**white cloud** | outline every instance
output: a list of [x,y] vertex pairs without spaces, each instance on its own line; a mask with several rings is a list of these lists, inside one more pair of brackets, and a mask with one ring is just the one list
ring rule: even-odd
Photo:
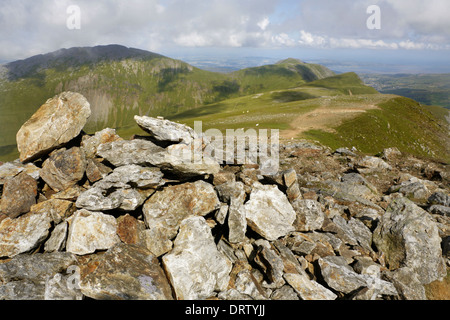
[[[448,48],[450,44],[450,0],[357,0],[245,0],[216,0],[212,1],[196,0],[185,1],[177,0],[15,0],[0,0],[0,60],[9,60],[25,58],[33,54],[49,52],[63,47],[82,46],[115,43],[154,51],[170,47],[287,47],[340,48],[371,48],[419,50]],[[367,7],[375,2],[381,7],[382,30],[367,30]],[[70,30],[66,28],[67,6],[77,4],[81,10],[81,30]]]
[[320,47],[326,44],[328,40],[324,37],[316,35],[314,35],[301,29],[300,34],[300,38],[299,43],[304,45],[316,47]]
[[278,47],[279,46],[283,47],[284,46],[288,47],[292,47],[296,45],[296,41],[289,36],[289,35],[285,33],[280,33],[282,34],[279,34],[272,36],[271,41],[273,44],[274,45]]
[[181,46],[191,47],[202,46],[206,46],[210,45],[210,41],[209,41],[202,35],[196,32],[193,32],[189,34],[183,34],[178,37],[175,39],[175,43],[176,43]]
[[435,44],[431,43],[417,42],[409,40],[397,41],[389,41],[380,39],[378,40],[362,38],[332,37],[317,35],[301,30],[299,44],[310,47],[321,48],[330,48],[367,49],[383,49],[394,50],[398,49],[415,50],[443,50],[448,48],[448,46]]
[[262,31],[267,30],[265,29],[269,26],[270,22],[269,18],[265,17],[264,19],[257,23],[257,25]]

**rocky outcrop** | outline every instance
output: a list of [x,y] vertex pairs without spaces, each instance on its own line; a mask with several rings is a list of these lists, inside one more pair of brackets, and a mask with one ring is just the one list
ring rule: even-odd
[[90,212],[86,210],[78,210],[71,218],[69,222],[69,226],[66,249],[67,251],[75,254],[82,255],[93,253],[98,250],[105,250],[110,248],[121,241],[120,240],[117,234],[117,220],[112,216],[97,212]]
[[446,270],[444,261],[442,258],[441,241],[437,225],[427,213],[409,200],[402,197],[393,201],[387,209],[385,214],[382,218],[373,236],[374,242],[378,249],[384,253],[386,257],[386,262],[391,268],[396,269],[402,267],[410,267],[418,276],[419,281],[423,284],[427,284],[446,275]]
[[143,117],[135,116],[135,120],[139,127],[151,135],[151,137],[160,142],[167,143],[182,143],[188,145],[192,143],[194,139],[198,139],[199,137],[192,128],[184,125],[172,122],[168,120],[152,118],[148,117]]
[[229,281],[229,277],[232,267],[231,261],[222,253],[218,249],[215,244],[210,228],[204,218],[200,217],[190,217],[183,220],[180,226],[180,230],[174,243],[174,247],[172,251],[163,257],[163,265],[174,288],[176,298],[183,300],[192,300],[205,299],[214,295],[214,292],[220,292],[226,290]]
[[2,201],[0,207],[2,212],[11,218],[15,218],[30,211],[32,205],[36,204],[37,191],[37,181],[25,173],[21,173],[7,180],[3,187]]
[[[74,131],[69,140],[38,151],[20,161],[2,164],[0,170],[0,299],[134,299],[157,300],[187,299],[328,300],[344,299],[361,300],[390,299],[425,300],[428,284],[442,280],[448,272],[450,254],[449,181],[445,178],[449,166],[436,162],[421,160],[388,149],[382,153],[384,159],[360,154],[357,150],[342,148],[334,152],[308,142],[293,142],[280,145],[280,168],[276,174],[263,173],[257,164],[225,164],[206,156],[196,162],[186,156],[209,147],[191,128],[162,119],[136,117],[137,124],[149,135],[123,141],[111,128],[89,135]],[[60,109],[46,110],[33,116],[31,123],[59,117]]]
[[14,219],[9,218],[3,219],[0,223],[0,258],[5,257],[14,257],[19,254],[31,251],[39,246],[48,236],[51,225],[51,219],[47,213],[42,215],[38,214],[29,213]]
[[43,105],[37,111],[21,128],[17,134],[17,144],[20,155],[20,161],[25,162],[38,158],[59,147],[60,147],[79,135],[91,113],[90,104],[83,96],[77,93],[65,92],[49,100]]
[[80,285],[81,294],[94,299],[107,300],[115,299],[120,300],[172,300],[172,290],[166,277],[156,257],[147,249],[142,246],[119,244],[109,250],[102,256],[95,257],[84,266],[86,270]]
[[250,200],[244,205],[245,214],[249,227],[266,239],[269,240],[276,240],[295,230],[293,224],[296,218],[296,214],[285,194],[280,191],[277,186],[265,186],[258,183],[253,186],[250,196]]
[[79,147],[75,147],[68,150],[64,148],[56,151],[44,162],[40,174],[42,179],[47,183],[49,187],[58,192],[65,190],[73,186],[84,177],[86,169],[86,162],[84,153]]

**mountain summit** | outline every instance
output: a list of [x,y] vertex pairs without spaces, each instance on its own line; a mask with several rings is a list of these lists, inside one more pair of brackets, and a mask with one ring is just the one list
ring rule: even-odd
[[38,55],[22,60],[15,61],[4,65],[8,71],[8,78],[12,81],[32,76],[37,73],[46,69],[56,69],[63,70],[69,68],[76,68],[85,65],[93,65],[107,61],[119,61],[129,59],[149,60],[155,58],[160,58],[164,56],[155,53],[133,48],[128,48],[124,46],[114,44],[112,45],[90,47],[76,47],[68,49],[63,49],[50,53]]

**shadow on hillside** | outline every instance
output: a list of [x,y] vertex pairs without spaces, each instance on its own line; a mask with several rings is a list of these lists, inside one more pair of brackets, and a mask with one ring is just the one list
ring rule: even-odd
[[215,103],[217,104],[202,107],[190,110],[185,111],[175,115],[168,117],[171,121],[177,121],[186,119],[191,118],[197,118],[210,115],[218,114],[226,110],[227,108],[226,104],[220,103]]

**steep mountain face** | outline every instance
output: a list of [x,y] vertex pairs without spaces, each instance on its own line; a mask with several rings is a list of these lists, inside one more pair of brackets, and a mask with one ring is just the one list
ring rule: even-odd
[[51,53],[9,63],[0,70],[0,112],[1,116],[0,137],[0,148],[15,145],[15,134],[22,124],[50,97],[65,91],[72,91],[82,93],[91,103],[92,114],[85,128],[90,133],[105,127],[121,128],[133,125],[133,115],[168,116],[226,99],[256,93],[297,86],[335,74],[325,67],[306,64],[296,59],[289,59],[273,65],[247,69],[229,74],[214,73],[198,69],[184,62],[146,51],[114,45],[89,48],[78,48],[64,49]]
[[88,64],[94,64],[106,61],[119,61],[127,59],[132,59],[149,60],[163,57],[163,56],[143,50],[131,48],[127,48],[119,45],[106,45],[108,46],[85,47],[66,49],[61,49],[57,51],[42,55],[37,55],[27,59],[12,62],[6,65],[9,80],[15,80],[32,76],[41,71],[47,69],[51,69],[64,70],[70,68],[76,68]]

